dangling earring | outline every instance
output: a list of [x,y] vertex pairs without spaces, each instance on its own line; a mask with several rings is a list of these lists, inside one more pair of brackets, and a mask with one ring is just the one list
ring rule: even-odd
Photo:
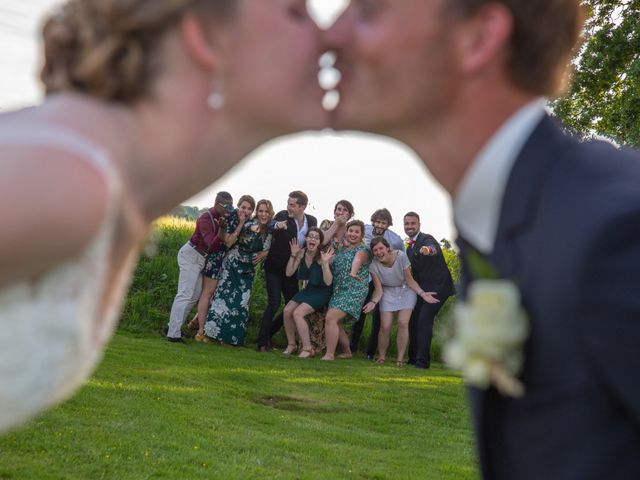
[[207,103],[210,108],[214,110],[220,110],[224,106],[225,100],[223,93],[214,85],[212,91],[207,98]]

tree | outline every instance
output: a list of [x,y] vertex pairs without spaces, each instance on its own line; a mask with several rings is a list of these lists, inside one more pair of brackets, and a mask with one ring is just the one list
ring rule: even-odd
[[573,83],[567,95],[551,103],[554,113],[570,128],[585,136],[602,135],[622,144],[640,148],[640,0],[583,0],[588,14],[585,31],[585,42],[574,59],[575,70],[572,76]]

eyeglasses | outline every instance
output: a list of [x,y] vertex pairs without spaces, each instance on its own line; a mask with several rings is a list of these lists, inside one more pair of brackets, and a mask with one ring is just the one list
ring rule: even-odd
[[311,234],[312,235],[308,235],[305,237],[309,239],[320,240],[320,236],[319,235],[315,235]]

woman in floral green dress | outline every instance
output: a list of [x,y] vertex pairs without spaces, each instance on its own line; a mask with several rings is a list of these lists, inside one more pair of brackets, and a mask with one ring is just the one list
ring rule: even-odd
[[267,200],[261,200],[257,203],[256,216],[245,224],[242,229],[235,234],[237,238],[224,259],[220,279],[209,310],[207,321],[205,325],[205,333],[208,338],[218,340],[224,343],[234,345],[243,345],[246,337],[251,290],[255,272],[255,262],[256,256],[267,250],[270,245],[271,237],[268,233],[268,225],[274,214],[271,202]]
[[343,351],[340,358],[351,358],[351,351],[349,345],[349,338],[344,329],[342,323],[345,318],[358,318],[361,311],[368,292],[368,269],[371,259],[370,250],[363,244],[364,230],[364,222],[357,220],[353,220],[347,223],[347,231],[345,235],[346,245],[338,249],[332,262],[333,282],[333,293],[328,308],[325,319],[326,352],[322,360],[333,360],[336,348],[339,342]]

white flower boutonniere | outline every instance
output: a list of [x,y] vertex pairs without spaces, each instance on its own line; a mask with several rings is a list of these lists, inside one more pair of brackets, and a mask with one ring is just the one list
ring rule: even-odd
[[528,318],[520,303],[520,293],[515,284],[507,279],[483,278],[471,283],[468,290],[468,298],[466,302],[458,301],[453,312],[454,332],[453,337],[444,347],[444,359],[451,367],[461,369],[467,382],[485,390],[492,383],[501,394],[518,398],[524,394],[524,386],[515,376],[520,372],[523,362],[522,347],[529,332]]

